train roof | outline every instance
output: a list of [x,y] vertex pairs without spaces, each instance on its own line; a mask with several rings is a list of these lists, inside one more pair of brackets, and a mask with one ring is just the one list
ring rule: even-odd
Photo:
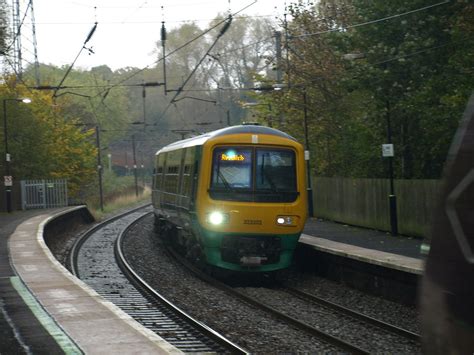
[[259,134],[272,135],[282,137],[291,140],[296,141],[296,139],[288,134],[276,129],[264,126],[250,124],[241,125],[228,127],[213,131],[194,137],[172,143],[160,149],[156,154],[173,150],[195,146],[202,145],[210,139],[226,135],[243,134]]

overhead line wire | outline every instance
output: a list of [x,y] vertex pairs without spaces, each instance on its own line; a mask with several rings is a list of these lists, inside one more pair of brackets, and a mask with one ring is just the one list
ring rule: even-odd
[[[438,6],[443,5],[450,2],[450,0],[441,2],[398,14],[374,20],[345,27],[344,29],[359,27],[385,21],[417,12],[429,9]],[[152,63],[155,64],[156,64],[200,38],[227,20],[223,20],[206,30],[199,35],[162,57]],[[109,90],[117,86],[129,86],[127,85],[120,85],[124,82],[132,78],[150,67],[153,64],[150,64],[115,84],[108,86],[104,86]],[[266,38],[232,50],[224,52],[218,54],[224,55],[241,50],[260,43],[267,41],[273,37],[273,36]],[[290,38],[300,38],[328,33],[337,31],[341,31],[341,29],[333,29],[309,34],[294,36],[290,36]],[[255,3],[255,2],[233,14],[234,16]],[[104,92],[97,94],[100,95]]]
[[[202,33],[174,50],[160,58],[156,60],[151,64],[137,71],[126,78],[117,83],[120,84],[132,78],[147,69],[152,65],[157,64],[168,57],[185,47],[202,37],[223,23],[227,21],[227,18],[220,21],[215,25],[202,32]],[[231,15],[233,17],[245,10],[249,7],[253,5],[258,1],[254,0],[253,2],[239,10]],[[110,89],[111,89],[116,85],[112,85]]]
[[[120,25],[118,24],[130,25],[156,24],[159,25],[163,21],[129,21],[125,22],[115,21],[101,21],[101,25]],[[89,24],[89,22],[37,22],[36,25],[46,26],[61,25],[70,25],[72,26]],[[167,23],[190,23],[207,22],[215,20],[215,18],[209,18],[207,19],[191,19],[175,20],[167,21]],[[268,18],[275,17],[272,15],[242,15],[236,18],[236,20],[239,20],[251,18]],[[28,21],[24,24],[30,24]]]
[[233,16],[229,15],[228,20],[223,27],[214,42],[194,68],[181,86],[177,91],[175,95],[172,99],[171,102],[175,102],[175,99],[178,97],[185,86],[194,75],[197,70],[209,53],[214,47],[230,26],[232,21],[232,17]]
[[[393,57],[382,61],[373,63],[368,63],[372,66],[388,63],[393,61],[411,57],[422,53],[431,51],[440,48],[459,43],[464,41],[467,37],[460,40],[452,42],[448,42],[435,46],[418,50],[405,55]],[[218,87],[214,89],[210,88],[206,89],[192,89],[182,90],[182,92],[212,92],[221,90],[224,91],[245,91],[250,90],[265,91],[265,88],[222,88]],[[83,86],[66,86],[62,88],[67,89],[94,88],[96,87],[101,88],[107,88],[113,85],[85,85]],[[132,87],[136,87],[144,85],[142,84],[123,84],[119,85],[113,84],[115,86]],[[37,87],[26,86],[30,89],[33,89]],[[44,88],[49,89],[49,86]]]
[[[293,36],[295,35],[289,35],[290,39],[301,38],[318,35],[327,33],[336,32],[350,28],[354,28],[389,20],[395,18],[403,16],[417,12],[425,10],[438,6],[443,5],[450,2],[450,0],[445,0],[445,1],[413,10],[402,13],[389,16],[366,22],[348,26],[341,29],[333,29],[329,30],[321,31],[314,33],[299,35]],[[272,36],[246,45],[238,48],[223,52],[217,52],[221,55],[226,55],[226,54],[235,52],[266,41],[274,37]]]
[[445,0],[445,1],[430,5],[424,7],[398,14],[393,15],[378,19],[365,22],[347,26],[343,28],[334,29],[322,31],[306,34],[295,36],[290,36],[290,38],[301,38],[318,35],[328,33],[334,32],[338,32],[352,28],[355,28],[373,24],[376,23],[389,20],[407,15],[421,11],[423,11],[435,7],[446,4],[450,2],[450,0]]
[[164,116],[169,109],[172,104],[176,106],[175,102],[176,98],[180,95],[184,87],[192,77],[205,58],[206,58],[209,53],[217,43],[222,36],[223,36],[230,26],[232,21],[232,15],[229,15],[226,20],[226,22],[222,29],[220,31],[217,37],[214,42],[203,56],[199,62],[188,76],[187,78],[170,101],[163,112],[160,116],[160,118],[164,117]]
[[112,84],[109,89],[111,89],[117,86],[119,86],[123,83],[131,79],[147,69],[152,65],[157,64],[162,60],[163,60],[195,41],[211,31],[212,30],[217,27],[224,22],[226,21],[224,20],[218,23],[200,34],[187,42],[181,46],[169,53],[143,68],[138,70],[127,77],[121,80],[117,83],[116,84]]
[[53,93],[53,97],[54,99],[57,95],[57,91],[61,89],[61,86],[69,74],[73,67],[75,63],[84,49],[88,49],[85,46],[92,37],[97,27],[98,23],[96,21],[93,27],[90,31],[79,52],[74,60],[59,83],[55,89]]

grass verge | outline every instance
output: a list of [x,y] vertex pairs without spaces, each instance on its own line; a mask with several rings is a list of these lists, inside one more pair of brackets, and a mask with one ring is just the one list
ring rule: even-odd
[[103,211],[97,206],[89,206],[89,210],[97,221],[105,219],[110,217],[121,212],[143,204],[151,202],[151,189],[147,186],[137,197],[135,193],[129,193],[120,195],[105,203]]

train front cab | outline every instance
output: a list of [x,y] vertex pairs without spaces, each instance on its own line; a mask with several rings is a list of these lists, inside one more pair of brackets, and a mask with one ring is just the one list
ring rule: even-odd
[[306,175],[303,147],[298,143],[281,137],[270,135],[262,135],[240,134],[210,141],[204,146],[200,182],[197,197],[197,227],[208,263],[225,269],[257,272],[278,270],[288,267],[292,261],[293,253],[307,217]]

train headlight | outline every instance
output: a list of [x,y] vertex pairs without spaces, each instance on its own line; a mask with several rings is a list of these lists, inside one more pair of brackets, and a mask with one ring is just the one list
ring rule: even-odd
[[207,220],[210,224],[215,225],[219,225],[223,224],[228,223],[229,217],[229,215],[228,214],[217,211],[216,211],[209,213],[207,216]]
[[276,221],[277,225],[284,226],[292,226],[296,225],[297,222],[297,218],[294,216],[277,216]]

